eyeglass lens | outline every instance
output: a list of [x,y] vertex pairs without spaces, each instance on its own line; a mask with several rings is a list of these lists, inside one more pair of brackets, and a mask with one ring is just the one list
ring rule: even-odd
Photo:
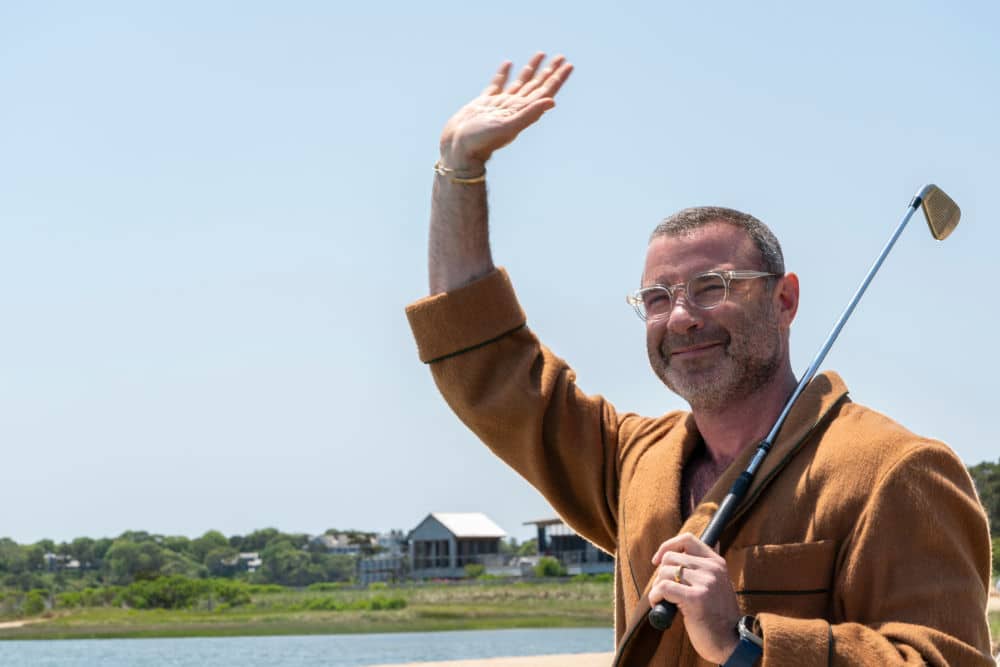
[[[687,301],[698,308],[709,309],[719,305],[725,299],[726,291],[726,284],[724,278],[717,274],[704,274],[693,277],[684,287]],[[678,287],[673,287],[670,295],[666,288],[648,290],[642,296],[642,304],[645,318],[662,316],[671,310],[676,300]]]

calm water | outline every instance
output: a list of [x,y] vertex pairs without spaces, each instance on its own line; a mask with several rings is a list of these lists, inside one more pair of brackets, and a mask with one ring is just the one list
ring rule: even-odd
[[140,666],[191,667],[238,666],[285,667],[320,664],[353,667],[385,663],[513,656],[612,651],[614,632],[610,629],[544,629],[350,635],[171,639],[9,641],[0,642],[0,664],[4,667],[135,667]]

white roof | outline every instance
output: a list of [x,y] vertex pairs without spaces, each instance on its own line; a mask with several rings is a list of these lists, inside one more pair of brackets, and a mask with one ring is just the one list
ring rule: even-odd
[[483,513],[432,513],[431,515],[457,537],[485,537],[489,538],[506,537],[507,533]]

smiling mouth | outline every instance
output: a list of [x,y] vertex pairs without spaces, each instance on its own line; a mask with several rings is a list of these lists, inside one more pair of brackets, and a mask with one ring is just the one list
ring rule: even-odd
[[706,352],[722,345],[722,342],[709,342],[677,349],[670,352],[670,358],[676,358],[693,357]]

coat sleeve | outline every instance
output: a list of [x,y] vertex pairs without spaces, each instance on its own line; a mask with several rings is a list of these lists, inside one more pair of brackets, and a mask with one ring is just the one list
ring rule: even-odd
[[617,456],[619,418],[611,405],[599,396],[589,396],[577,389],[574,371],[540,343],[526,325],[525,318],[506,273],[500,269],[473,283],[455,291],[425,298],[406,308],[422,361],[429,364],[437,386],[453,411],[489,448],[540,491],[565,521],[584,537],[609,552],[616,551],[618,477]]
[[990,547],[987,522],[966,468],[948,448],[936,443],[912,447],[883,474],[859,516],[855,529],[841,549],[835,581],[832,618],[848,621],[831,624],[824,620],[790,618],[768,613],[759,615],[765,642],[763,665],[978,665],[996,667],[990,653],[986,608],[990,567]]

